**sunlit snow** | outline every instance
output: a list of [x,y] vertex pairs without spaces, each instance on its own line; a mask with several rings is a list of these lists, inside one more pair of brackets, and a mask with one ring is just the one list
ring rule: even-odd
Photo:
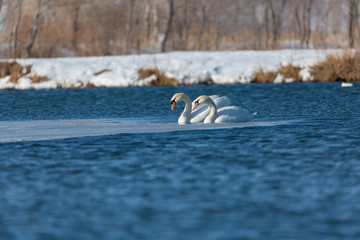
[[[301,75],[305,81],[311,81],[311,76],[308,67],[324,59],[326,55],[337,50],[281,50],[277,51],[251,51],[207,52],[172,52],[160,54],[151,54],[120,56],[86,57],[70,58],[35,59],[16,59],[21,65],[33,65],[31,74],[36,74],[42,76],[47,76],[50,80],[40,83],[32,83],[27,76],[21,77],[17,84],[11,83],[9,77],[0,79],[0,89],[53,89],[59,86],[65,87],[82,87],[88,84],[92,84],[97,87],[114,87],[147,86],[152,79],[146,79],[139,82],[138,70],[141,68],[157,68],[168,76],[175,78],[183,84],[197,84],[208,81],[210,79],[219,84],[249,83],[251,80],[255,71],[260,68],[265,71],[278,69],[282,65],[292,64],[302,68]],[[288,79],[280,82],[292,82]],[[8,59],[9,62],[14,59]]]

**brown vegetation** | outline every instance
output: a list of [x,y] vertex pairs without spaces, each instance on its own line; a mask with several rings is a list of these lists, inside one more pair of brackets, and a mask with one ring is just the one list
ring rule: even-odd
[[290,64],[288,65],[282,66],[276,71],[268,71],[264,72],[260,67],[255,73],[252,82],[255,83],[273,83],[279,73],[280,74],[286,79],[290,79],[289,78],[293,79],[294,82],[301,82],[303,81],[299,74],[299,73],[301,69],[300,67],[296,67]]
[[18,83],[18,79],[22,76],[26,75],[27,74],[31,71],[31,66],[29,65],[25,66],[25,68],[21,65],[15,61],[11,62],[0,62],[0,78],[3,78],[7,76],[10,76],[10,82],[14,83],[14,84]]
[[247,49],[264,50],[284,48],[322,48],[359,47],[360,43],[358,17],[359,0],[340,1],[336,0],[305,0],[301,1],[287,0],[152,0],[58,0],[54,1],[42,0],[11,1],[0,1],[1,21],[2,25],[0,39],[0,55],[11,58],[28,57],[92,56],[97,55],[118,55],[150,52],[186,50],[240,50]]
[[350,51],[345,51],[339,54],[333,55],[328,55],[324,61],[318,63],[311,67],[311,73],[314,78],[314,81],[325,82],[344,81],[342,80],[349,81],[360,81],[360,52],[358,51],[354,52]]
[[300,77],[299,73],[301,69],[302,68],[294,66],[290,64],[289,65],[283,66],[282,66],[278,69],[278,73],[280,74],[285,78],[289,78],[293,79],[294,82],[302,82],[302,78]]
[[32,82],[33,83],[39,83],[44,82],[49,80],[47,76],[40,76],[36,74],[35,75],[29,76],[29,78]]
[[[310,67],[310,72],[313,77],[313,81],[320,82],[349,81],[360,81],[360,51],[355,51],[347,50],[338,54],[328,55],[325,60]],[[31,75],[31,65],[22,66],[18,62],[14,61],[12,62],[0,62],[0,78],[10,76],[10,82],[17,84],[19,79],[24,76],[30,79],[32,83],[40,83],[48,80],[48,76],[40,76],[36,74]],[[303,80],[299,74],[301,68],[290,64],[280,67],[275,71],[265,71],[260,68],[255,72],[251,83],[274,83],[274,81],[279,74],[283,76],[286,79],[293,79],[293,82],[303,82]],[[164,73],[161,73],[157,67],[151,68],[141,68],[138,70],[139,80],[149,79],[151,81],[146,83],[147,86],[174,86],[182,84],[176,79],[168,76]],[[58,82],[58,88],[95,88],[95,84],[89,83],[85,84],[81,83],[69,86]],[[94,74],[95,76],[112,70],[104,69]],[[207,81],[201,84],[215,84],[211,79]]]
[[[318,63],[310,67],[310,72],[313,77],[313,81],[318,82],[324,82],[347,81],[360,81],[360,51],[346,50],[338,54],[328,55],[325,60]],[[303,80],[300,76],[299,73],[301,69],[300,67],[296,67],[292,65],[287,65],[285,66],[281,66],[278,70],[274,71],[267,71],[265,72],[260,68],[256,71],[253,78],[251,82],[256,83],[273,83],[278,74],[280,74],[285,78],[292,78],[294,82],[303,82]]]
[[94,73],[94,77],[95,76],[101,75],[101,74],[106,72],[110,72],[111,70],[108,69],[104,69],[98,72]]
[[[10,82],[16,84],[18,83],[19,78],[29,74],[31,71],[32,66],[30,65],[26,65],[25,67],[21,65],[18,62],[15,61],[11,62],[0,62],[0,78],[3,78],[7,76],[10,76]],[[27,77],[34,83],[40,83],[48,80],[49,79],[45,76],[40,76],[36,74]]]
[[150,86],[172,86],[179,85],[179,83],[175,78],[167,77],[166,74],[160,72],[158,68],[142,68],[138,70],[139,78],[139,80],[143,80],[152,76],[155,76],[156,78],[150,82]]
[[85,88],[96,88],[96,87],[92,82],[91,84],[90,82],[86,84]]
[[257,68],[259,69],[254,73],[254,76],[251,82],[254,83],[273,83],[277,75],[277,72],[273,71],[268,71],[264,72],[261,68]]

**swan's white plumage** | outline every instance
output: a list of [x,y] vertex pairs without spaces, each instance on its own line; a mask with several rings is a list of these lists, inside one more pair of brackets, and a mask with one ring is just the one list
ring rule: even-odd
[[342,82],[341,85],[341,87],[353,87],[353,83],[346,82]]
[[244,122],[249,121],[252,119],[252,115],[250,114],[248,110],[235,106],[225,106],[227,107],[223,107],[217,110],[218,116],[215,120],[215,123],[230,122]]
[[250,121],[251,120],[253,116],[249,112],[248,110],[235,106],[227,106],[219,108],[217,108],[213,100],[207,96],[203,95],[198,97],[195,101],[199,105],[204,103],[208,105],[210,109],[210,112],[204,120],[204,123],[212,123],[237,122],[241,122]]
[[[194,106],[195,102],[191,103],[190,99],[186,94],[182,93],[175,93],[171,99],[171,103],[175,102],[175,104],[181,101],[184,101],[185,103],[184,111],[183,111],[178,120],[179,125],[180,124],[197,123],[203,122],[206,117],[210,112],[210,108],[206,105],[202,105],[197,108],[192,113],[191,110]],[[228,97],[224,96],[219,97],[218,95],[211,95],[210,98],[213,99],[215,106],[219,108],[226,106],[228,106],[232,103]]]
[[[197,108],[191,113],[191,122],[194,123],[199,122],[203,122],[207,115],[208,116],[210,112],[210,108],[206,105],[204,104],[198,107],[201,107],[198,111]],[[229,98],[225,96],[218,97],[220,96],[217,95],[213,95],[209,97],[212,99],[214,103],[217,108],[221,108],[226,106],[230,106],[231,104],[231,102]],[[195,101],[193,101],[192,104],[192,108],[194,107],[195,103]]]
[[172,108],[171,109],[172,111],[176,104],[177,103],[181,101],[184,101],[185,103],[184,111],[183,111],[178,120],[178,123],[181,124],[188,124],[190,123],[191,113],[191,101],[189,97],[186,94],[182,93],[175,93],[171,99]]

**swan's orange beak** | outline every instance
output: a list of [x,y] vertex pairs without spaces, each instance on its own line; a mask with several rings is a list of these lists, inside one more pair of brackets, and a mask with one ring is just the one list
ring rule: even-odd
[[173,100],[172,102],[171,100],[172,107],[171,105],[171,110],[173,110],[176,104],[177,103]]
[[193,110],[199,105],[199,102],[197,101],[196,100]]

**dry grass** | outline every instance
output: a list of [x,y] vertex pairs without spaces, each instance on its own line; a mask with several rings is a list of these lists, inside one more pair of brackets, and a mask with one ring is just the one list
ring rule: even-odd
[[91,84],[90,82],[86,84],[85,88],[96,88],[96,87],[92,82]]
[[29,78],[32,82],[33,83],[41,83],[49,80],[47,76],[40,76],[36,74],[29,77]]
[[97,76],[101,74],[106,72],[110,72],[112,70],[108,69],[104,69],[98,72],[94,73],[94,76]]
[[[32,68],[32,66],[30,65],[26,65],[25,67],[21,65],[15,61],[11,62],[0,62],[0,78],[3,78],[7,76],[10,76],[10,82],[16,84],[18,83],[19,79],[20,78],[30,73]],[[45,76],[40,76],[36,74],[35,75],[29,76],[29,78],[32,82],[33,83],[40,83],[48,80],[49,79]]]
[[179,83],[175,78],[167,77],[164,73],[160,73],[159,69],[157,68],[142,68],[138,70],[139,78],[139,80],[142,80],[154,75],[155,77],[156,75],[156,79],[150,82],[150,86],[174,86],[179,85]]
[[277,72],[273,71],[269,71],[265,72],[260,68],[255,71],[254,76],[251,82],[254,83],[273,83],[277,75]]
[[290,64],[289,65],[283,66],[282,66],[278,69],[278,73],[285,77],[286,78],[291,78],[295,81],[293,82],[301,82],[303,81],[299,74],[299,73],[301,69],[300,67],[296,67]]
[[254,77],[251,82],[256,83],[273,83],[278,74],[280,74],[285,78],[291,78],[296,82],[302,82],[302,80],[299,74],[299,73],[301,69],[300,67],[296,67],[292,65],[288,64],[290,65],[282,66],[276,71],[267,71],[265,72],[260,68],[255,72]]
[[318,63],[311,67],[311,73],[313,76],[315,81],[322,82],[347,81],[360,81],[360,51],[353,52],[349,50],[338,54],[332,55],[328,55],[324,61]]
[[11,62],[0,62],[0,77],[3,78],[7,76],[10,76],[10,82],[17,84],[20,77],[25,75],[29,73],[31,70],[32,65],[28,65],[24,67],[15,61]]

